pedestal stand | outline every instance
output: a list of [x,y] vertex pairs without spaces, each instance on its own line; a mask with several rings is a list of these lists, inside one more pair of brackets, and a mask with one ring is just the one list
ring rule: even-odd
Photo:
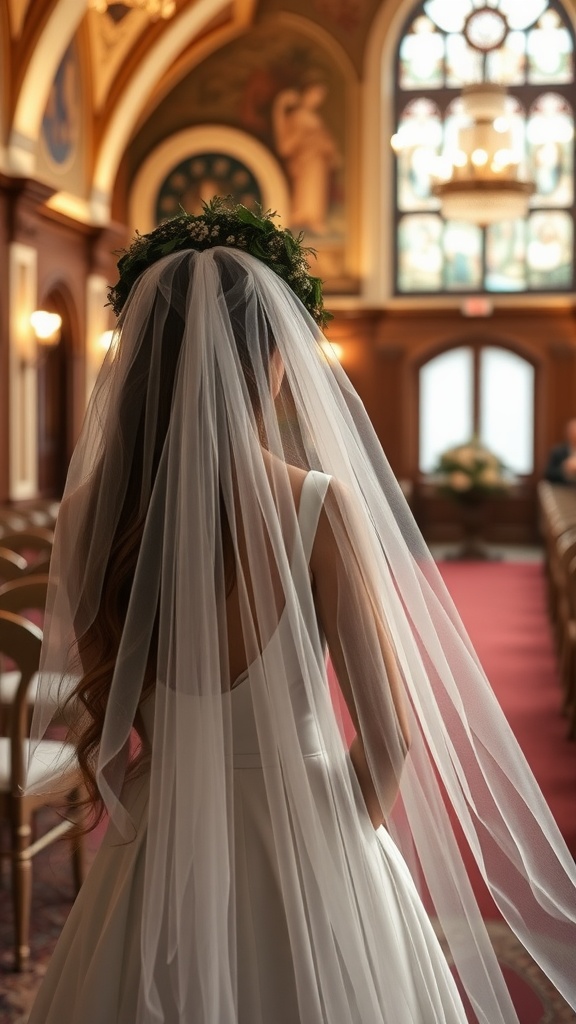
[[490,551],[483,539],[483,532],[485,524],[485,516],[487,500],[482,494],[477,496],[470,496],[465,500],[461,500],[462,514],[462,523],[464,531],[464,539],[461,546],[452,554],[447,557],[451,560],[468,560],[479,561],[498,560],[499,556]]

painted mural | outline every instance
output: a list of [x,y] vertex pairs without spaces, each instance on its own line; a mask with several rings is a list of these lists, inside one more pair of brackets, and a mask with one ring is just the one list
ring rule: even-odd
[[270,149],[284,170],[289,187],[291,201],[289,227],[295,231],[305,231],[306,241],[318,251],[318,272],[327,279],[341,277],[345,274],[346,196],[345,154],[346,150],[346,85],[342,74],[330,56],[314,41],[290,29],[279,30],[273,23],[265,23],[246,36],[230,44],[209,58],[190,75],[186,83],[187,102],[194,113],[194,123],[230,124],[254,135]]
[[46,151],[51,161],[59,170],[63,170],[69,166],[75,157],[79,141],[81,106],[81,76],[77,46],[72,42],[64,55],[56,73],[49,95],[42,123],[42,137]]

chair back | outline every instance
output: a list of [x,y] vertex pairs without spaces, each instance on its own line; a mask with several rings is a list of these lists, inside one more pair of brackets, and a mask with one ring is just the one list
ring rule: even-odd
[[44,527],[30,527],[23,530],[15,531],[11,533],[3,535],[1,539],[2,547],[10,549],[19,553],[27,551],[42,552],[51,552],[53,544],[54,536],[53,531]]
[[29,524],[28,518],[22,514],[8,509],[0,510],[0,537],[7,533],[13,533],[27,528]]
[[574,557],[569,564],[567,574],[567,595],[572,619],[576,621],[576,557]]
[[0,582],[12,581],[21,577],[27,570],[28,564],[23,556],[12,550],[0,546]]
[[570,564],[572,560],[576,555],[576,528],[571,528],[560,536],[557,542],[557,552],[560,566],[564,575],[566,575]]
[[29,707],[27,696],[30,683],[39,666],[42,637],[42,629],[22,617],[12,612],[0,611],[0,656],[4,655],[14,662],[21,676],[9,716],[9,734],[11,742],[11,791],[14,796],[20,795],[24,787],[26,770],[24,744],[28,733]]
[[0,585],[0,611],[7,611],[19,614],[28,609],[36,609],[43,611],[46,605],[47,591],[49,578],[47,574],[35,575],[24,575],[17,579]]

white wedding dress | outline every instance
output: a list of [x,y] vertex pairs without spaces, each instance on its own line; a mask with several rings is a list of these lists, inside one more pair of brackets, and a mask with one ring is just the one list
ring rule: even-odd
[[[127,784],[123,798],[139,828],[135,841],[127,842],[110,827],[65,926],[29,1020],[29,1024],[137,1024],[140,950],[140,919],[143,896],[145,838],[148,827],[146,777]],[[238,1024],[307,1024],[306,1008],[297,1004],[287,913],[290,895],[281,887],[251,695],[251,678],[258,669],[257,662],[237,679],[232,690],[221,699],[232,702],[236,880],[235,884],[238,963]],[[362,830],[366,860],[380,904],[373,908],[384,924],[388,939],[372,969],[393,979],[375,1024],[465,1024],[466,1016],[453,978],[407,867],[386,829],[372,830],[362,805],[368,827]],[[308,713],[303,688],[295,676],[292,686],[301,744],[326,835],[340,828],[330,797],[330,765],[321,748],[312,715]],[[298,518],[304,549],[309,558],[329,477],[311,471],[304,482]],[[261,656],[271,660],[286,634],[282,615],[275,633]],[[341,894],[344,914],[354,915],[354,896],[343,883]],[[153,702],[143,705],[151,728]],[[326,1016],[326,1024],[340,1024],[337,1018]],[[224,1019],[213,1024],[236,1024]],[[309,630],[319,629],[315,620]]]

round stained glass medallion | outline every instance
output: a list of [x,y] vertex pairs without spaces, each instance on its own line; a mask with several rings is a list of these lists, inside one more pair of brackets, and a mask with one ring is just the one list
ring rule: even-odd
[[468,42],[474,49],[487,53],[500,47],[507,36],[509,28],[506,18],[500,11],[487,6],[475,10],[467,17],[464,27],[464,34]]

